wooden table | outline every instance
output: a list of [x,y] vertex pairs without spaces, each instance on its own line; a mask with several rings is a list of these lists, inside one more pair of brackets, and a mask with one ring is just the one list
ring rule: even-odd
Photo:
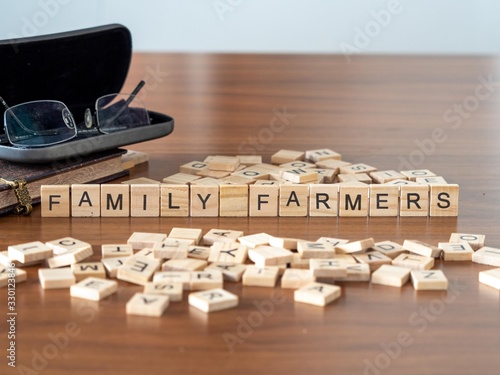
[[[0,217],[0,245],[4,248],[11,244],[36,240],[47,241],[69,235],[93,244],[97,261],[101,243],[123,243],[133,231],[168,232],[174,227],[237,229],[249,234],[260,232],[312,240],[325,236],[356,240],[372,236],[376,241],[414,239],[434,243],[447,241],[452,232],[485,234],[487,246],[499,247],[500,108],[498,86],[485,83],[500,78],[500,59],[488,57],[454,57],[355,56],[349,64],[343,56],[259,55],[198,55],[136,54],[125,89],[131,89],[140,78],[147,81],[144,94],[148,108],[173,115],[177,126],[169,137],[129,147],[150,154],[149,166],[137,167],[130,177],[146,176],[157,180],[177,172],[179,165],[212,154],[258,153],[268,160],[279,149],[303,150],[328,147],[341,153],[345,160],[370,164],[383,169],[427,168],[460,185],[460,212],[458,218],[144,218],[42,219],[38,207],[30,217]],[[478,272],[491,268],[469,262],[437,262],[437,268],[445,271],[451,285],[447,292],[416,292],[410,284],[397,288],[359,283],[342,284],[342,298],[324,309],[293,302],[293,291],[245,286],[226,282],[224,287],[240,296],[239,308],[207,315],[188,307],[186,295],[182,303],[172,303],[163,318],[149,318],[125,315],[125,302],[142,287],[122,282],[118,293],[98,304],[70,297],[68,290],[42,290],[37,279],[37,267],[28,267],[29,281],[17,287],[17,365],[28,374],[175,374],[256,374],[260,373],[321,374],[497,374],[500,363],[499,291],[478,283]],[[1,320],[1,350],[8,349],[5,314]],[[3,355],[0,374],[14,374]],[[3,315],[6,310],[6,288],[0,292]]]

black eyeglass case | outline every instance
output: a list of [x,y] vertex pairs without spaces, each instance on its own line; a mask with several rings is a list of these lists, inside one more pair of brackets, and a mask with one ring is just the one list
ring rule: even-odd
[[[120,92],[127,76],[132,56],[132,38],[128,29],[121,25],[113,24],[93,28],[49,35],[0,41],[0,95],[9,106],[36,100],[57,100],[66,104],[77,121],[83,120],[84,111],[88,108],[94,109],[96,99],[104,95]],[[168,115],[148,110],[152,124],[113,133],[78,137],[66,142],[39,148],[20,148],[5,144],[0,144],[0,159],[24,163],[43,163],[85,155],[166,136],[172,132],[174,127],[174,119]],[[0,131],[0,137],[5,137],[2,115]]]

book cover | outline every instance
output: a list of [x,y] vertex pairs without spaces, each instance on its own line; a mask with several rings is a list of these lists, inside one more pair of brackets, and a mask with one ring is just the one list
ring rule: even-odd
[[[61,160],[45,164],[23,164],[0,160],[0,177],[8,180],[23,179],[27,182],[27,187],[35,205],[40,202],[40,185],[76,184],[93,182],[101,183],[115,179],[128,174],[128,171],[124,170],[121,163],[121,157],[127,151],[120,149],[113,150],[82,156],[75,155],[71,160]],[[13,190],[8,185],[0,184],[0,214],[4,214],[10,212],[17,204],[17,200]]]

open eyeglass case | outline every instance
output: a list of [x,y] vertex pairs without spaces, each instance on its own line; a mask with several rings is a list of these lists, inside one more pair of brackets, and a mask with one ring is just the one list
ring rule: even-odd
[[[132,39],[130,31],[122,25],[114,24],[85,29],[48,35],[0,41],[0,95],[9,106],[39,100],[56,100],[65,103],[78,123],[83,121],[83,116],[87,108],[94,108],[96,99],[102,96],[114,93],[119,93],[126,79],[132,56]],[[168,115],[148,110],[151,124],[106,134],[81,134],[68,141],[44,147],[30,148],[15,147],[5,141],[3,107],[1,113],[0,139],[4,141],[0,146],[0,159],[22,163],[44,163],[73,157],[77,154],[85,155],[166,136],[172,132],[174,127],[174,119]]]

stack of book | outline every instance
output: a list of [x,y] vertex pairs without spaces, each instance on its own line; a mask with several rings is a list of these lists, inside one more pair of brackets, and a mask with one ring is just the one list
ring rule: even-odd
[[[76,156],[71,160],[66,160],[56,161],[46,164],[21,164],[0,160],[0,177],[9,180],[25,179],[27,187],[34,204],[40,203],[40,185],[54,184],[52,185],[67,184],[102,183],[127,175],[128,171],[123,168],[122,161],[122,156],[127,150],[116,149],[84,156]],[[14,192],[9,185],[4,184],[0,184],[0,215],[12,212],[18,203]]]

